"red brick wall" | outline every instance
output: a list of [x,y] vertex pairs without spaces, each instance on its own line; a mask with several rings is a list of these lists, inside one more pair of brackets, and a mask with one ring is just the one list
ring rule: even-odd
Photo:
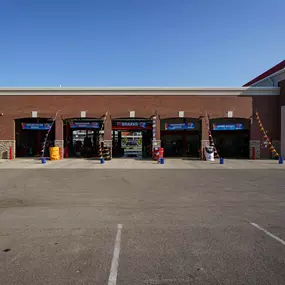
[[[281,119],[280,96],[254,96],[253,99],[253,112],[258,111],[260,119],[270,139],[276,141],[274,140],[280,141],[281,125],[280,127]],[[263,135],[257,123],[255,115],[253,122],[251,126],[251,140],[260,140],[262,144],[264,140]],[[270,158],[271,156],[270,151],[266,148],[261,148],[261,157],[266,158]]]
[[[64,118],[80,117],[80,110],[87,110],[87,117],[101,117],[108,110],[112,118],[125,117],[129,117],[129,111],[134,110],[136,113],[136,117],[149,117],[155,114],[156,109],[161,118],[174,117],[178,117],[178,111],[183,110],[185,117],[192,117],[197,118],[205,115],[206,109],[211,118],[220,117],[224,117],[229,110],[233,110],[235,117],[249,118],[252,114],[252,97],[218,96],[0,96],[0,112],[4,112],[4,116],[0,117],[0,139],[14,139],[14,127],[13,120],[17,118],[31,117],[31,111],[38,111],[38,117],[49,117],[54,116],[57,111],[60,110],[60,115]],[[264,96],[258,96],[258,98],[267,98]],[[255,105],[260,105],[259,100]],[[273,100],[274,96],[268,96]],[[268,128],[274,124],[272,123]]]
[[[264,127],[268,132],[269,137],[271,137],[275,140],[280,140],[280,96],[254,96],[253,99],[253,110],[254,112],[258,111],[261,120]],[[251,127],[251,133],[252,139],[258,139],[262,137],[258,126],[255,118]]]

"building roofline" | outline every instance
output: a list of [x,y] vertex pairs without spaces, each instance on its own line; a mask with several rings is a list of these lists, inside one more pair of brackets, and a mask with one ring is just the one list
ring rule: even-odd
[[233,96],[246,95],[250,96],[255,95],[279,95],[280,91],[278,87],[0,87],[0,96],[14,95],[15,96],[40,96],[87,95],[99,96],[114,95],[133,95],[145,96],[158,95],[174,95],[209,96],[213,95],[218,96]]
[[96,90],[94,91],[101,90],[155,90],[246,90],[252,88],[257,88],[261,89],[270,88],[272,87],[253,87],[249,86],[237,87],[189,87],[171,86],[167,87],[161,86],[111,86],[113,87],[107,86],[98,86],[100,87],[94,86],[67,86],[63,87],[53,86],[43,86],[37,87],[33,86],[31,87],[0,87],[0,91],[3,90],[55,90],[59,91],[60,90]]
[[271,85],[267,85],[273,87],[278,85],[274,85],[274,83],[273,79],[277,76],[279,76],[279,75],[284,73],[285,75],[285,68],[284,68],[280,70],[260,80],[252,84],[251,87],[256,87],[261,85],[258,84],[261,84],[266,81],[271,81]]
[[243,85],[243,87],[247,87],[252,85],[260,81],[273,75],[279,71],[285,68],[285,60],[283,60],[283,61],[274,66],[261,74],[253,79],[247,83]]

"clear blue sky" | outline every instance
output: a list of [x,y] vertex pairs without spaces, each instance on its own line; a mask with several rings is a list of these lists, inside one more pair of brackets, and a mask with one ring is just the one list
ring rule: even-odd
[[122,0],[0,0],[0,86],[75,86],[240,86],[279,62],[285,59],[285,26],[284,22],[285,0]]

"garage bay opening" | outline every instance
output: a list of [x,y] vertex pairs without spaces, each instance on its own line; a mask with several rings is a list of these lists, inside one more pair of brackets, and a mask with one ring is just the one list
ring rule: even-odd
[[112,127],[113,157],[133,157],[141,159],[144,158],[152,158],[152,121],[147,119],[141,118],[132,119],[128,118],[123,118],[121,119],[117,119],[112,121]]
[[49,129],[51,128],[50,132],[48,136],[44,151],[44,156],[49,158],[49,147],[54,147],[55,133],[55,126],[52,119],[46,118],[23,118],[21,119],[16,119],[15,122],[16,147],[16,157],[40,157],[42,154],[42,149],[44,145],[45,139]]
[[166,119],[162,119],[160,124],[161,128],[161,145],[164,149],[164,157],[182,157],[195,158],[195,159],[200,157],[201,133],[201,123],[199,119],[191,118],[170,118]]
[[101,136],[103,137],[104,133],[101,129],[103,122],[101,119],[87,118],[76,118],[72,119],[68,119],[64,120],[64,135],[65,139],[64,141],[65,153],[65,157],[89,158],[94,157],[100,157],[99,149],[100,137]]
[[210,125],[211,131],[214,142],[219,155],[224,158],[245,159],[249,159],[249,151],[250,129],[250,122],[248,119],[240,118],[219,118],[215,119],[210,119]]

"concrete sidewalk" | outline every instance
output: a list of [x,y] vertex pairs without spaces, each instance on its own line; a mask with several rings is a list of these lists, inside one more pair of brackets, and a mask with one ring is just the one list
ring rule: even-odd
[[150,160],[140,160],[132,158],[127,159],[124,158],[120,159],[113,159],[110,161],[106,161],[101,165],[99,160],[85,159],[65,159],[58,161],[49,161],[45,164],[42,164],[40,159],[24,159],[4,160],[0,160],[0,169],[55,169],[59,168],[66,169],[212,169],[214,170],[223,169],[285,169],[285,165],[280,165],[277,160],[236,160],[232,159],[226,160],[223,165],[220,164],[218,159],[213,162],[209,162],[197,160],[177,159],[165,159],[165,164],[161,165],[154,161]]

